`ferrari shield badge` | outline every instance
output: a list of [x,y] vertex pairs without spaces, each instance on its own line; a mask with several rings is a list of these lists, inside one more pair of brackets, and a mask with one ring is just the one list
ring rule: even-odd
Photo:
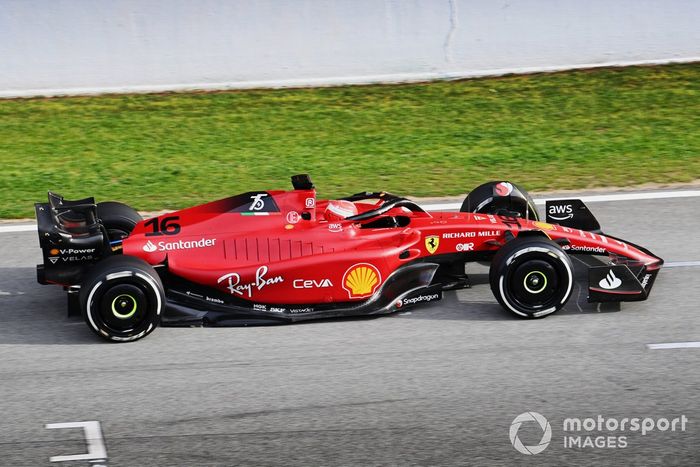
[[434,254],[437,250],[439,246],[439,242],[440,240],[439,236],[435,235],[425,236],[425,245],[426,249],[430,254]]

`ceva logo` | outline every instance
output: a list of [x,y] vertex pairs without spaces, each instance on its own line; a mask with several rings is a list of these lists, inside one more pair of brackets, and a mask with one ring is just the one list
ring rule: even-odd
[[604,278],[599,282],[599,286],[604,289],[608,290],[612,290],[617,288],[623,283],[614,273],[612,269],[611,269],[605,278]]

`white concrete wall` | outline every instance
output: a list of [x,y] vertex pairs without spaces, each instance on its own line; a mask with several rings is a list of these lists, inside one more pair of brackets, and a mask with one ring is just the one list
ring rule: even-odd
[[0,0],[0,96],[161,90],[314,85],[435,79],[616,64],[700,60],[700,2],[696,0]]

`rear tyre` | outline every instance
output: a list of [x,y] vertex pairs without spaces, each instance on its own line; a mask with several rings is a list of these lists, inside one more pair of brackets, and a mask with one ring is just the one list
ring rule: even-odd
[[529,237],[519,237],[507,243],[493,257],[489,276],[491,289],[494,295],[503,308],[522,318],[541,318],[557,311],[563,307],[570,297],[573,286],[573,268],[570,258],[558,245],[545,237]]
[[108,235],[110,241],[120,240],[128,236],[134,228],[142,219],[138,212],[126,204],[115,202],[102,202],[97,204],[97,217],[101,220],[107,231]]
[[81,285],[79,297],[83,316],[89,328],[99,336],[109,341],[122,342],[134,341],[144,337],[154,330],[160,322],[161,313],[165,302],[165,297],[162,283],[158,275],[150,265],[138,258],[120,255],[107,258],[97,264],[89,271]]
[[527,191],[515,184],[508,182],[500,182],[494,181],[482,184],[470,192],[465,199],[460,209],[461,212],[466,212],[512,216],[533,220],[539,220],[538,213],[533,200]]

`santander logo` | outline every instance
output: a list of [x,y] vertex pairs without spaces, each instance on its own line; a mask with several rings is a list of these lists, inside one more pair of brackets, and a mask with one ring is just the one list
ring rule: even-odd
[[151,241],[150,240],[143,246],[143,250],[146,252],[153,252],[157,250],[157,246]]
[[143,251],[150,253],[157,251],[164,251],[185,250],[189,249],[210,247],[216,245],[216,239],[202,238],[199,240],[188,240],[186,241],[180,240],[168,242],[161,241],[156,244],[149,240],[142,247]]
[[612,290],[617,288],[623,283],[614,273],[612,269],[611,269],[605,278],[602,279],[599,283],[600,287],[607,290]]

